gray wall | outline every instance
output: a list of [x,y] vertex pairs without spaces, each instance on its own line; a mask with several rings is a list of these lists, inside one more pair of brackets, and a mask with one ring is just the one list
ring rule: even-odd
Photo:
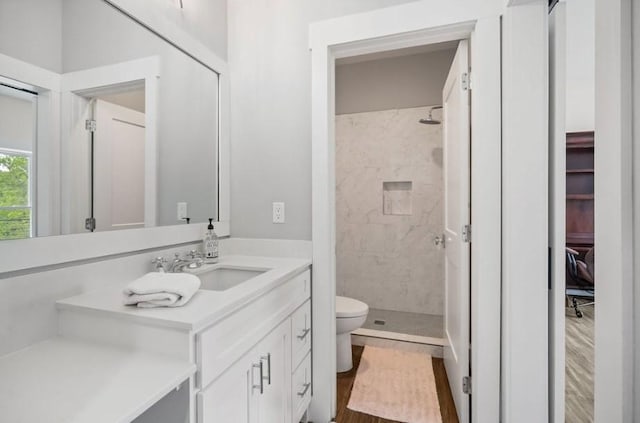
[[[409,2],[410,0],[338,0],[318,1],[281,0],[228,0],[228,55],[231,74],[231,228],[233,236],[244,237],[294,239],[311,239],[311,124],[310,55],[308,47],[308,26],[310,22]],[[273,201],[284,201],[286,205],[286,224],[272,224],[272,205]]]
[[189,34],[201,42],[221,58],[227,59],[227,0],[183,0],[184,8],[180,9],[175,6],[175,0],[170,1],[164,0],[154,0],[158,4],[153,7],[164,7],[166,17],[175,23]]
[[[62,71],[62,42],[61,38],[62,26],[62,0],[1,0],[0,5],[0,53],[4,54],[58,73]],[[40,34],[36,38],[34,34]]]
[[448,49],[439,51],[340,65],[336,67],[336,114],[341,114],[365,112],[436,105],[442,103],[442,90],[455,53],[455,49]]

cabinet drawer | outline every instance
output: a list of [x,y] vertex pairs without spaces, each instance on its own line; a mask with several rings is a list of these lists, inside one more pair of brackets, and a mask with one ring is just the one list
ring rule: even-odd
[[311,397],[311,355],[309,352],[292,375],[292,391],[293,423],[298,423],[302,417],[309,405]]
[[229,366],[250,349],[284,319],[289,316],[293,309],[303,302],[309,297],[310,289],[310,273],[308,270],[286,282],[197,335],[197,354],[198,372],[197,383],[198,387],[203,388],[207,386]]
[[308,300],[293,313],[292,318],[292,332],[291,336],[292,348],[292,356],[293,368],[295,368],[310,350],[312,333],[311,328],[311,304],[310,300]]

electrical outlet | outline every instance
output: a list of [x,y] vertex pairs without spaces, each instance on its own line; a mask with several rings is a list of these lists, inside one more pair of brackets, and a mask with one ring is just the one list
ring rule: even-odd
[[187,204],[186,202],[178,202],[177,205],[177,220],[183,220],[187,218],[188,217]]
[[285,206],[284,202],[274,202],[273,205],[273,223],[285,223]]

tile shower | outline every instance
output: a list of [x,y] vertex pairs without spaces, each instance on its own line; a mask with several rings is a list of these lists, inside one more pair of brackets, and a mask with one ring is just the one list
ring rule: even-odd
[[429,107],[410,108],[348,114],[336,116],[336,196],[337,294],[358,299],[367,303],[370,308],[369,317],[363,328],[424,337],[442,338],[444,295],[444,252],[433,244],[433,238],[443,233],[443,217],[442,125],[421,125],[418,121],[428,115]]

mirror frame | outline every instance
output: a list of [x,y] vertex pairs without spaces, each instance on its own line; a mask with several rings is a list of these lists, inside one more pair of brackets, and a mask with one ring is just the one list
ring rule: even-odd
[[[191,243],[201,240],[206,228],[205,222],[187,225],[176,225],[124,230],[51,236],[16,240],[0,241],[0,279],[8,276],[3,274],[20,272],[28,269],[55,266],[103,257],[153,249],[174,245]],[[177,25],[161,14],[161,8],[155,9],[144,0],[102,0],[209,69],[219,75],[218,139],[218,219],[215,232],[221,237],[230,237],[230,150],[229,127],[229,72],[227,63]],[[7,56],[0,54],[0,75],[50,90],[42,107],[48,109],[50,120],[60,116],[60,95],[61,79],[60,75]],[[52,131],[40,131],[54,147],[60,145],[59,127]]]

